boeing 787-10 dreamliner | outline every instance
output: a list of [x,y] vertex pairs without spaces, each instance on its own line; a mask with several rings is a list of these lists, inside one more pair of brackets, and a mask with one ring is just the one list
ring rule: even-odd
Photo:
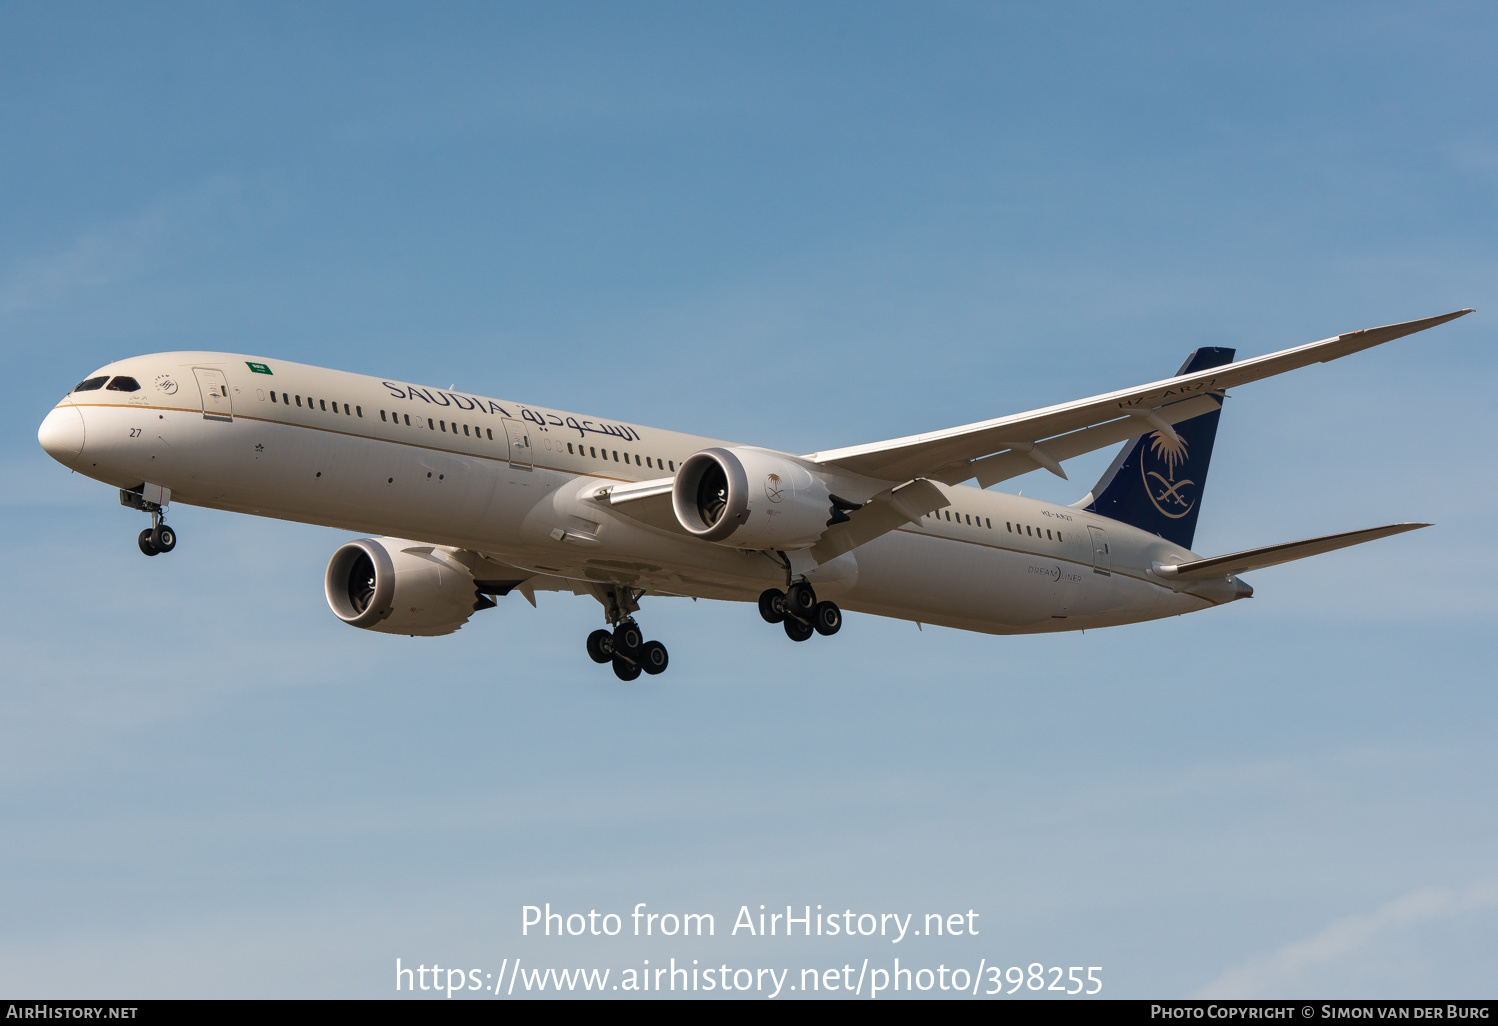
[[[1226,389],[1319,362],[1334,360],[1462,316],[1464,311],[1359,331],[1236,363],[1231,348],[1198,348],[1172,378],[1029,412],[870,444],[798,454],[258,356],[217,352],[167,352],[123,360],[88,375],[49,412],[38,431],[42,448],[67,467],[118,488],[121,502],[152,517],[137,543],[148,557],[173,551],[178,536],[165,521],[170,501],[370,533],[335,550],[325,572],[326,598],[335,615],[352,627],[403,635],[448,635],[511,592],[568,591],[598,599],[609,627],[587,637],[587,652],[626,681],[667,668],[667,649],[644,638],[635,618],[646,595],[757,601],[760,614],[797,642],[839,631],[843,609],[994,634],[1066,631],[1136,622],[1205,609],[1252,595],[1242,573],[1426,526],[1404,522],[1206,558],[1190,550]],[[1065,478],[1063,461],[1120,442],[1122,450],[1092,491],[1069,506],[988,490],[1039,467]]]

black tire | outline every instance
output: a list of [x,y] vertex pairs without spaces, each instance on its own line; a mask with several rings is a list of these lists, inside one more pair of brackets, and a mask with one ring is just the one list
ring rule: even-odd
[[160,524],[151,531],[153,545],[161,553],[166,553],[173,550],[177,542],[175,531],[166,524]]
[[785,605],[785,594],[779,590],[772,588],[765,591],[759,596],[758,605],[760,615],[767,623],[774,624],[783,622],[786,616]]
[[788,617],[784,622],[784,629],[787,636],[793,641],[802,642],[811,638],[815,632],[810,624]]
[[596,663],[603,664],[611,661],[613,657],[613,633],[604,629],[599,629],[590,633],[587,639],[586,646],[589,657]]
[[816,632],[824,636],[832,636],[838,632],[842,624],[842,617],[839,607],[832,602],[824,601],[817,604],[813,610],[811,620],[812,625]]
[[613,670],[616,676],[622,681],[632,681],[638,678],[642,671],[641,666],[637,663],[616,657],[612,661]]
[[138,538],[138,544],[141,552],[148,556],[154,556],[160,552],[156,547],[152,538],[153,530],[148,528],[142,531]]
[[623,623],[612,634],[614,651],[634,654],[639,650],[644,642],[643,635],[639,627],[632,623]]
[[669,663],[669,656],[664,645],[657,641],[649,641],[641,648],[639,665],[647,674],[654,675],[661,673],[666,669]]
[[814,589],[809,583],[802,581],[794,584],[787,590],[785,604],[787,614],[804,619],[809,619],[811,613],[817,602]]

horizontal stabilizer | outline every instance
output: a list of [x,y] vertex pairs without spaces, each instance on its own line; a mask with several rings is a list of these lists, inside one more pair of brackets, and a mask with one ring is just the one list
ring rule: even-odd
[[1280,564],[1430,526],[1425,523],[1403,523],[1346,532],[1177,564],[1154,564],[1154,573],[1162,578],[1192,580],[1218,578]]

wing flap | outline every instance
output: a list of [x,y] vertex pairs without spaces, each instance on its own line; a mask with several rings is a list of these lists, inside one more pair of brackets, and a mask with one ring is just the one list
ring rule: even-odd
[[1284,563],[1430,526],[1425,523],[1400,523],[1263,547],[1231,554],[1177,564],[1156,564],[1153,569],[1156,575],[1168,579],[1198,580],[1224,577]]
[[[1164,416],[1161,408],[1319,362],[1328,362],[1438,325],[1472,312],[1470,308],[1416,320],[1351,332],[1287,350],[1030,412],[917,435],[810,454],[807,459],[878,479],[901,481],[924,476],[954,484],[972,477],[977,473],[974,462],[994,455],[1018,455],[1008,463],[995,463],[989,469],[1013,477],[1012,469],[1027,466],[1023,461],[1044,465],[1044,458],[1063,459],[1053,447],[1058,436],[1073,435],[1128,417]],[[1121,420],[1110,432],[1078,436],[1070,444],[1074,447],[1085,440],[1088,447],[1070,454],[1076,455],[1141,433],[1141,424],[1134,424],[1135,431],[1120,436],[1116,433],[1130,422]],[[1042,462],[1033,459],[1033,449],[1038,443],[1042,449]]]

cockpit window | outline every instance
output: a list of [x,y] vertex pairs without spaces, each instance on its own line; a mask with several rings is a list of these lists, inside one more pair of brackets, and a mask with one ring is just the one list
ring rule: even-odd
[[127,376],[115,376],[106,387],[106,390],[126,392],[135,392],[140,390],[141,386],[135,378]]
[[95,390],[101,388],[108,379],[108,375],[89,378],[79,383],[72,391],[77,392]]

